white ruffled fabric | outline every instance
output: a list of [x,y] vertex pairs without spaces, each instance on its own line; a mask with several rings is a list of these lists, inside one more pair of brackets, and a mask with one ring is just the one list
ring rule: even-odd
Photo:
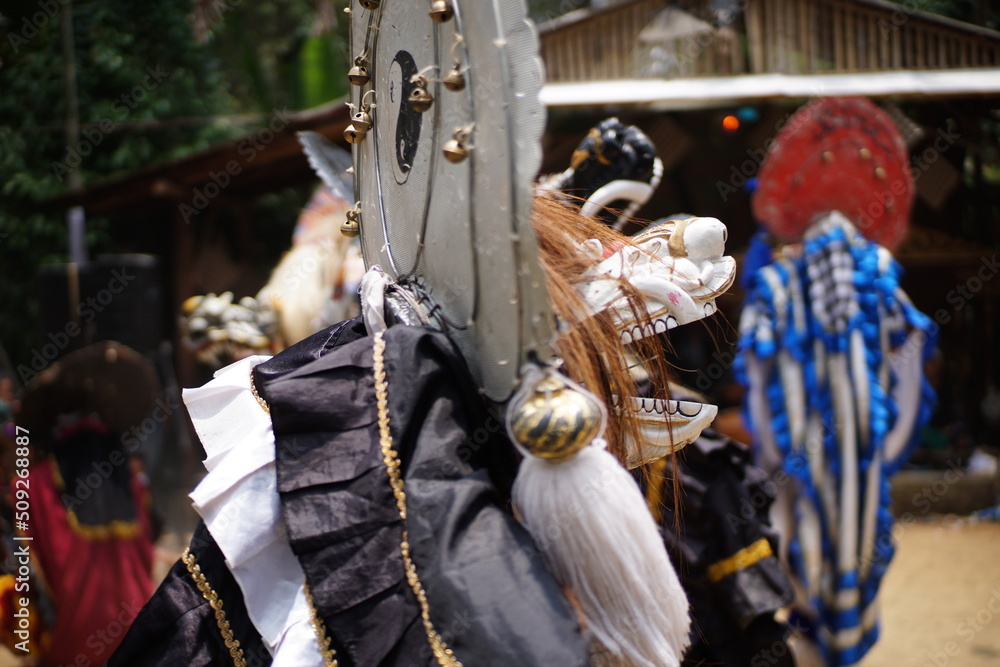
[[251,393],[250,382],[252,368],[269,357],[255,356],[234,363],[216,372],[214,379],[203,387],[184,390],[183,397],[196,431],[206,451],[205,466],[209,473],[190,495],[195,508],[225,556],[227,566],[240,586],[250,618],[273,657],[273,667],[323,666],[323,662],[309,618],[309,610],[304,591],[304,572],[290,547],[277,493],[274,438],[270,419]]

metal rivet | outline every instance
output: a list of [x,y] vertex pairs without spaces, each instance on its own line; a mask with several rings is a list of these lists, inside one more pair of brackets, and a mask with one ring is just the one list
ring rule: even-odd
[[872,159],[872,154],[870,150],[866,148],[861,148],[859,152],[860,157],[866,161]]
[[875,167],[875,176],[880,180],[885,180],[887,177],[887,173],[885,169],[881,167]]
[[822,155],[824,162],[829,163],[834,162],[834,156],[833,152],[829,151],[824,151]]

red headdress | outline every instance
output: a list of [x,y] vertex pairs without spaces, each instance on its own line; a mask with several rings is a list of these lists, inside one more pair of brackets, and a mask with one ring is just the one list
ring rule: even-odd
[[834,210],[840,211],[869,239],[892,250],[898,245],[907,231],[914,189],[906,145],[890,117],[872,103],[862,98],[821,98],[798,110],[778,133],[761,168],[752,204],[754,214],[760,223],[782,241],[788,243],[800,241],[805,230],[817,217]]

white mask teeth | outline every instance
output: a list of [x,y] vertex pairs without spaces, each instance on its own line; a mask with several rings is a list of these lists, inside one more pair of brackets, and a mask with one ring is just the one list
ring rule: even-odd
[[704,404],[691,401],[668,400],[645,397],[636,397],[632,405],[633,409],[648,414],[654,414],[662,416],[677,417],[687,420],[692,419],[700,415],[705,406]]

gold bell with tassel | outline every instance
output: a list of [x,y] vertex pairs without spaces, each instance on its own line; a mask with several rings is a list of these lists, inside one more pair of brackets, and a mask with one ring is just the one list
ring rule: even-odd
[[359,3],[362,8],[366,10],[373,11],[380,6],[380,0],[359,0]]
[[663,546],[662,538],[636,480],[607,449],[603,434],[606,423],[606,410],[598,397],[554,369],[536,367],[522,369],[522,384],[507,405],[506,431],[524,456],[512,488],[512,502],[517,518],[539,544],[542,561],[563,588],[573,593],[575,604],[594,632],[596,650],[614,658],[592,660],[592,665],[677,665],[688,642],[690,626],[687,599]]
[[544,376],[527,391],[516,396],[509,407],[510,413],[510,431],[516,441],[536,457],[552,460],[568,460],[593,441],[601,433],[603,416],[600,407],[592,395],[577,390],[555,372]]

